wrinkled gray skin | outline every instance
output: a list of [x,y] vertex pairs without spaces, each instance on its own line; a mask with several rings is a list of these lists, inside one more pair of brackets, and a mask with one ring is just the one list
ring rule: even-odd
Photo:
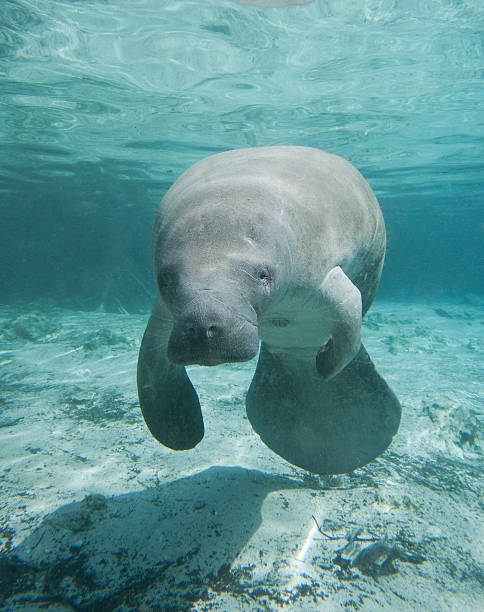
[[190,449],[202,439],[204,431],[199,401],[183,367],[189,364],[213,365],[251,360],[261,348],[257,370],[247,396],[247,412],[252,425],[269,447],[292,463],[317,473],[345,473],[370,461],[387,447],[399,426],[400,408],[397,398],[376,371],[361,343],[361,318],[371,304],[378,285],[385,252],[385,229],[380,209],[372,191],[359,172],[343,159],[308,147],[269,147],[231,151],[207,158],[191,167],[174,183],[159,207],[153,230],[153,264],[158,295],[142,344],[138,366],[138,386],[141,408],[150,431],[161,443],[174,449]]

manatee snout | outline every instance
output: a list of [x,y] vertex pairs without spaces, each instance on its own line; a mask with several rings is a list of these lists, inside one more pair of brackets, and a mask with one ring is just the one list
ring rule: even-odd
[[202,292],[177,314],[168,343],[168,360],[177,365],[187,365],[196,364],[210,366],[218,365],[222,363],[247,361],[256,356],[259,348],[259,342],[256,315],[251,307],[240,308],[227,306],[219,296],[206,295]]

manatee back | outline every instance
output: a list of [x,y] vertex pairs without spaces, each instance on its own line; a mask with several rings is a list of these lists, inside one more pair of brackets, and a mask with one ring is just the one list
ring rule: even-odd
[[209,201],[212,208],[220,207],[220,217],[248,214],[273,227],[276,238],[284,231],[292,239],[294,275],[304,287],[317,287],[331,268],[340,266],[361,292],[365,313],[373,299],[379,283],[386,245],[384,221],[377,200],[368,184],[356,168],[342,158],[314,148],[294,146],[281,146],[232,150],[209,157],[195,164],[182,174],[166,194],[160,206],[154,230],[155,239],[163,224],[198,206],[202,209]]

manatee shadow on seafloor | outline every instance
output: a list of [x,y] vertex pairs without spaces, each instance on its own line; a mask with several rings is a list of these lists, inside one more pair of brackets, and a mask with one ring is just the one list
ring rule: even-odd
[[261,507],[268,493],[277,490],[309,487],[304,482],[238,467],[212,467],[204,471],[155,488],[110,498],[94,494],[79,502],[67,504],[46,517],[38,528],[11,552],[0,559],[0,604],[7,610],[12,604],[32,609],[55,603],[65,609],[84,611],[92,610],[139,609],[187,609],[193,602],[205,599],[208,587],[217,585],[228,573],[230,565],[261,524]]

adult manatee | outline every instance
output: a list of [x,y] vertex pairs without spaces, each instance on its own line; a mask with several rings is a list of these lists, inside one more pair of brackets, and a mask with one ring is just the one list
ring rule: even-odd
[[398,400],[376,370],[361,342],[361,321],[377,290],[385,252],[385,228],[378,202],[362,175],[344,159],[313,148],[285,146],[235,150],[215,155],[193,165],[170,187],[157,212],[153,232],[153,265],[158,295],[142,342],[138,364],[138,390],[143,415],[152,434],[165,446],[178,450],[193,448],[205,435],[198,397],[183,367],[190,364],[214,365],[250,360],[260,351],[257,368],[247,395],[247,414],[254,429],[268,446],[291,463],[316,473],[345,473],[365,464],[386,450],[399,426],[401,410]]

